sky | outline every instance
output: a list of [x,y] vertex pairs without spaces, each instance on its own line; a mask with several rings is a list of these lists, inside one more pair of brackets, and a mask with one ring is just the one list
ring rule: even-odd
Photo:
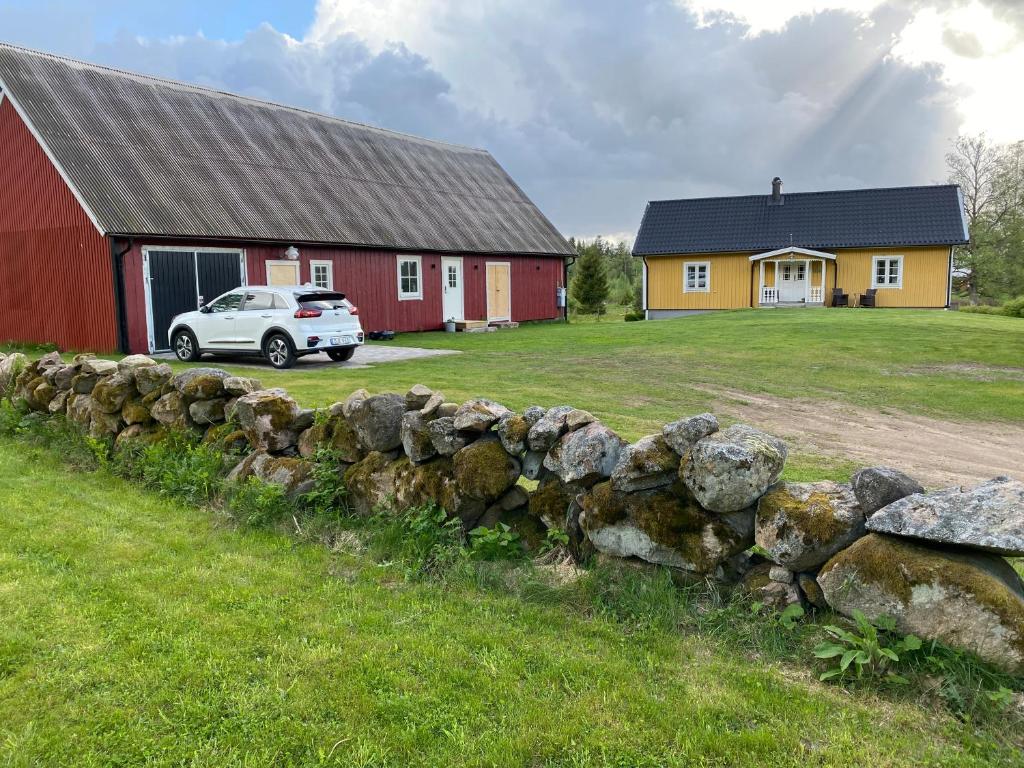
[[649,199],[768,193],[773,176],[782,176],[787,191],[940,183],[945,179],[944,156],[958,133],[985,133],[996,141],[1024,140],[1024,100],[1019,96],[1024,65],[1024,0],[418,0],[316,0],[150,3],[125,0],[0,0],[0,40],[106,64],[286,103],[436,139],[487,148],[566,236],[632,238]]

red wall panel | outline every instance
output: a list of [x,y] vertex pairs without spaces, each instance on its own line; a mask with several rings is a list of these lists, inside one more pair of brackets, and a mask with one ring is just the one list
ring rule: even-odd
[[34,343],[55,343],[64,349],[112,351],[117,344],[109,241],[98,232],[8,99],[0,101],[0,339]]
[[[423,299],[399,301],[397,282],[397,254],[393,251],[336,247],[300,246],[300,282],[311,281],[310,261],[332,261],[335,289],[343,292],[359,307],[362,324],[366,331],[389,330],[408,332],[440,329],[443,325],[441,254],[421,254],[423,277]],[[486,319],[486,262],[491,261],[511,262],[512,318],[517,321],[552,319],[561,316],[556,304],[556,289],[563,281],[563,261],[556,257],[463,255],[464,285],[464,303],[466,319]],[[130,345],[133,352],[145,351],[147,344],[146,316],[141,253],[143,247],[161,245],[242,248],[246,253],[248,283],[253,285],[266,283],[266,261],[281,260],[287,246],[230,242],[189,242],[177,240],[148,238],[136,242],[125,258],[125,289]]]

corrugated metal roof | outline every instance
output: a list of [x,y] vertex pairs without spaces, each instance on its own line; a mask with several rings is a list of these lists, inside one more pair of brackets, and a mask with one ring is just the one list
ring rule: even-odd
[[957,245],[968,242],[959,187],[952,185],[924,186],[784,194],[780,203],[772,202],[772,195],[763,195],[655,201],[648,204],[633,250],[635,256],[662,254],[767,251],[792,245],[814,249],[899,246]]
[[267,102],[93,65],[0,43],[0,82],[21,108],[105,232],[389,247],[399,249],[494,253],[573,254],[572,248],[488,152],[424,139]]

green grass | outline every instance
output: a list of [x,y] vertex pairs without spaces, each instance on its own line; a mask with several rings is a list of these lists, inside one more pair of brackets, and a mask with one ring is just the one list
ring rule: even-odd
[[587,766],[738,765],[1007,765],[1019,755],[996,745],[992,733],[911,703],[819,684],[810,669],[786,667],[751,655],[745,643],[678,631],[666,580],[647,577],[608,583],[603,604],[618,608],[586,612],[568,609],[557,596],[528,600],[462,584],[403,579],[398,570],[355,550],[345,553],[266,531],[236,530],[209,513],[143,492],[103,471],[70,475],[54,454],[0,437],[0,765],[386,766],[485,765]]

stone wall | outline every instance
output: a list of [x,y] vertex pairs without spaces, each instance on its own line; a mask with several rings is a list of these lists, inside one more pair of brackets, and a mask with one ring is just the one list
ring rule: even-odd
[[190,430],[239,457],[230,479],[256,477],[298,494],[310,486],[313,463],[328,455],[344,476],[352,509],[358,514],[437,503],[467,529],[510,525],[526,548],[538,547],[552,527],[568,533],[570,551],[581,561],[596,552],[670,567],[695,578],[737,584],[767,605],[781,609],[790,604],[894,618],[899,630],[964,648],[1005,669],[1024,672],[1024,584],[1004,557],[1024,555],[1024,483],[1000,477],[976,487],[927,492],[909,476],[885,467],[861,469],[850,482],[780,483],[788,452],[782,440],[741,423],[722,428],[712,414],[693,415],[665,425],[660,432],[628,443],[586,411],[568,405],[532,406],[519,413],[484,398],[457,404],[419,384],[405,394],[356,392],[319,414],[303,408],[284,391],[213,368],[192,368],[176,375],[169,366],[140,355],[113,362],[82,354],[68,364],[53,352],[33,362],[18,354],[0,359],[0,394],[41,413],[64,416],[94,438],[111,438],[115,446],[161,439],[170,430]]

